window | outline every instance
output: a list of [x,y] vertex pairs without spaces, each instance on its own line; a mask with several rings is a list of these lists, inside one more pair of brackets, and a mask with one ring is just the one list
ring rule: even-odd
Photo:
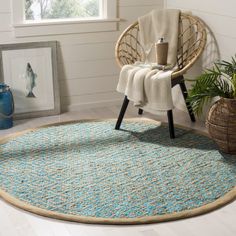
[[79,33],[86,32],[109,31],[116,30],[117,26],[116,9],[116,0],[12,0],[13,12],[13,18],[16,38],[17,37],[47,35],[60,34]]
[[78,18],[83,19],[83,18],[96,19],[102,18],[103,13],[102,8],[104,2],[101,0],[25,0],[25,13],[24,17],[26,21],[37,21],[57,19],[74,19]]

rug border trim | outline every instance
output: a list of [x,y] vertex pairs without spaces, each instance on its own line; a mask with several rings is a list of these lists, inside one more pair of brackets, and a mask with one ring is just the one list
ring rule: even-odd
[[[77,222],[91,224],[103,224],[126,225],[146,224],[153,223],[157,223],[178,220],[192,217],[197,216],[211,212],[220,208],[232,202],[236,199],[236,185],[233,189],[224,196],[211,203],[208,204],[201,207],[190,210],[186,210],[181,212],[177,212],[169,214],[153,216],[148,216],[136,218],[104,218],[90,217],[74,215],[59,213],[36,207],[18,199],[9,194],[0,188],[0,197],[7,202],[14,206],[24,210],[38,215],[55,219]],[[1,139],[0,140],[0,144],[5,143],[10,140],[21,135],[38,130],[38,129],[61,125],[71,124],[75,123],[96,122],[102,121],[115,120],[116,119],[88,119],[86,120],[77,120],[61,122],[57,122],[35,128],[17,132]],[[156,121],[151,119],[145,118],[131,118],[129,119],[124,119],[127,121],[139,121],[151,123],[156,123],[167,124],[164,122]],[[207,133],[178,125],[175,126],[208,137]]]
[[38,215],[55,219],[82,223],[93,224],[103,224],[126,225],[131,225],[144,224],[157,223],[178,220],[188,218],[205,214],[211,212],[220,208],[226,205],[235,200],[236,196],[236,187],[235,187],[224,196],[211,203],[208,204],[201,207],[190,210],[169,214],[153,216],[148,216],[136,218],[104,218],[90,217],[75,215],[65,214],[51,211],[47,210],[37,207],[31,205],[12,196],[6,192],[0,189],[0,197],[7,202],[14,206],[24,210]]

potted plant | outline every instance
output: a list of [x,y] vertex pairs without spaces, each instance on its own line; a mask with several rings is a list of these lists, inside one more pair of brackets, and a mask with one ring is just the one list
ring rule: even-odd
[[206,125],[209,133],[212,138],[217,144],[222,152],[233,154],[236,154],[236,55],[229,61],[223,60],[219,62],[215,63],[213,68],[207,70],[201,75],[197,78],[195,83],[192,88],[189,92],[188,100],[192,107],[194,112],[198,115],[202,115],[203,107],[217,97],[217,101],[211,106],[206,121]]

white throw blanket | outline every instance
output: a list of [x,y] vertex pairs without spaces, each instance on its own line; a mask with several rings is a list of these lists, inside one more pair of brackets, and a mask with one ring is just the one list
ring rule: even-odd
[[137,65],[125,65],[122,69],[120,75],[119,82],[117,86],[117,91],[122,93],[127,96],[129,100],[134,102],[134,105],[144,110],[155,114],[159,111],[164,111],[173,109],[173,104],[171,90],[171,76],[172,72],[171,70],[165,71],[144,67],[141,63],[140,65],[136,64]]
[[[164,10],[154,10],[138,19],[140,32],[140,39],[141,45],[146,45],[151,42],[154,43],[158,41],[162,36],[169,44],[169,46],[167,63],[175,66],[176,62],[176,59],[178,44],[179,23],[180,11],[175,9],[166,9]],[[149,61],[156,62],[156,53],[154,45],[151,52],[149,56]]]
[[[117,91],[125,94],[129,100],[134,102],[134,105],[139,107],[144,110],[155,114],[159,111],[164,111],[173,109],[173,104],[171,90],[171,75],[173,71],[161,71],[149,67],[145,67],[139,63],[134,64],[136,65],[125,65],[122,69],[117,87]],[[179,10],[155,10],[145,16],[139,18],[140,35],[141,41],[144,44],[151,42],[155,43],[160,37],[164,37],[169,43],[168,63],[174,66],[176,63],[176,58],[178,42],[178,34]],[[155,63],[155,50],[152,50],[151,56],[148,58]]]

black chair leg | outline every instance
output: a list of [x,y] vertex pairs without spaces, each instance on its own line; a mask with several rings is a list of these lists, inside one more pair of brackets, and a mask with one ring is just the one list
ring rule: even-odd
[[189,102],[186,101],[188,100],[186,100],[188,96],[188,94],[186,86],[183,80],[181,83],[179,83],[184,99],[187,107],[190,118],[193,123],[194,121],[195,123],[196,119],[191,106]]
[[141,115],[143,114],[143,110],[141,109],[139,109],[138,114]]
[[173,114],[172,110],[168,110],[167,112],[168,120],[169,130],[170,138],[173,139],[175,138],[174,121],[173,123]]
[[124,116],[129,103],[129,101],[127,97],[128,96],[125,96],[122,107],[121,108],[120,112],[115,128],[117,130],[119,130]]

